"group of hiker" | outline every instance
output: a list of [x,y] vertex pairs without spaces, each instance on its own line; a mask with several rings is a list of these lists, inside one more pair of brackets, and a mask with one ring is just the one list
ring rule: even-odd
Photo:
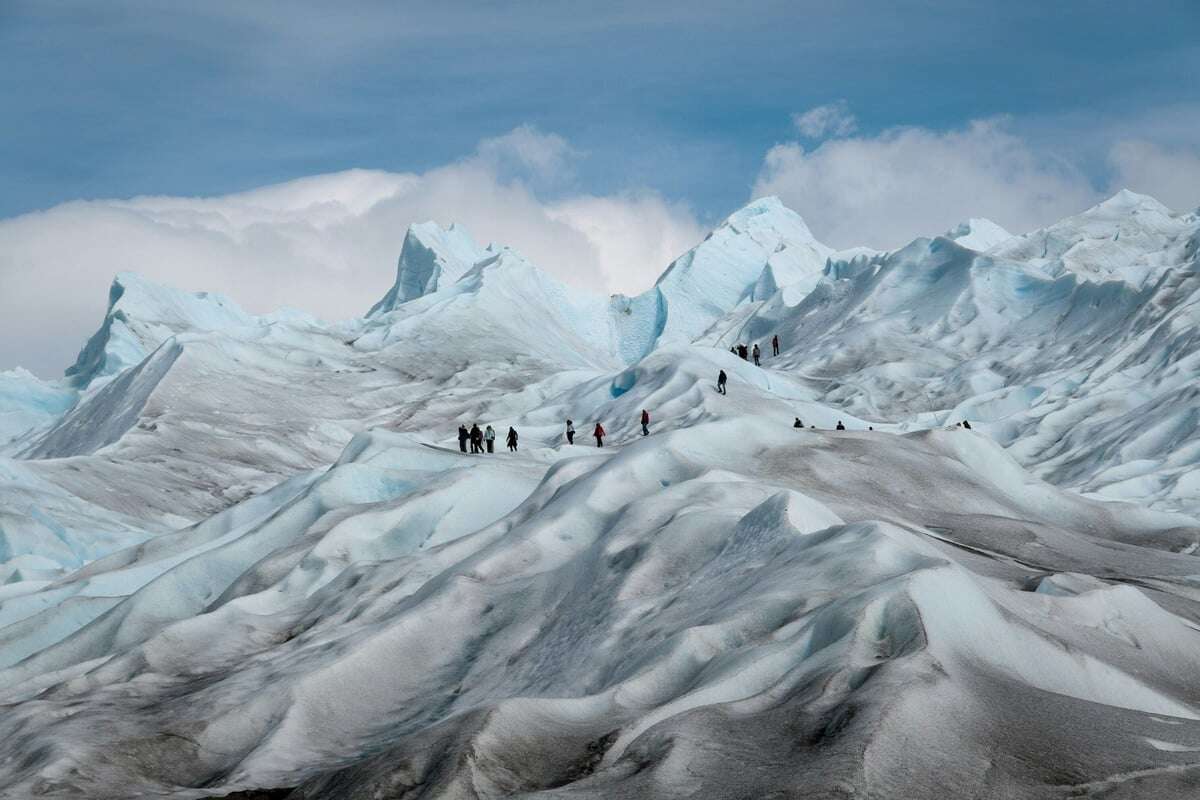
[[[965,419],[955,423],[955,427],[969,430],[973,429],[969,421]],[[799,417],[796,417],[792,428],[801,429],[806,428]],[[838,420],[834,430],[843,431],[847,429],[841,420]],[[874,431],[873,426],[868,425],[867,430]],[[815,429],[815,425],[809,425],[808,429]]]
[[[496,432],[490,424],[481,430],[475,422],[469,430],[465,425],[460,425],[458,431],[458,440],[461,452],[466,453],[469,442],[471,454],[484,453],[494,453],[494,444],[496,437]],[[518,448],[518,432],[510,426],[506,439],[508,449],[514,453]]]
[[[761,366],[761,351],[758,344],[754,343],[752,347],[749,347],[745,344],[739,343],[730,347],[730,352],[738,356],[744,360],[748,360],[752,359],[755,366]],[[778,356],[780,351],[779,335],[774,335],[771,340],[773,356]]]
[[[730,347],[730,352],[745,360],[752,360],[756,366],[761,366],[761,351],[757,342],[750,347],[742,342]],[[719,371],[717,387],[718,393],[727,394],[726,384],[727,376],[723,369]],[[780,343],[778,335],[773,335],[771,342],[773,356],[778,356],[780,352]]]
[[[801,429],[805,427],[800,418],[796,417],[792,428]],[[843,431],[847,429],[841,420],[838,420],[834,430]],[[868,426],[868,431],[874,431],[873,426]],[[807,428],[811,429],[815,429],[815,426],[810,424]]]

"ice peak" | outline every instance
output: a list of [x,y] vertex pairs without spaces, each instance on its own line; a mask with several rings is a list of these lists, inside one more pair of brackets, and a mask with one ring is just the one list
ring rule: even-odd
[[446,229],[432,221],[410,224],[405,236],[398,261],[395,281],[385,296],[369,310],[368,317],[391,312],[400,304],[435,291],[456,281],[476,263],[487,256],[488,251],[482,250],[463,229],[453,223]]
[[255,324],[257,320],[245,312],[229,298],[220,294],[204,292],[194,293],[158,284],[134,272],[118,272],[110,286],[107,311],[102,325],[84,346],[74,365],[65,371],[70,384],[77,389],[87,387],[95,378],[109,376],[138,363],[160,344],[174,334],[186,331],[209,331]]
[[1122,215],[1148,211],[1170,216],[1174,213],[1154,197],[1134,192],[1125,187],[1105,200],[1085,212],[1084,215],[1102,215],[1109,216],[1118,214]]
[[1002,242],[1012,238],[1012,234],[1001,226],[985,218],[970,218],[945,233],[945,237],[955,241],[961,246],[978,251],[984,251]]
[[786,206],[777,196],[771,195],[756,199],[728,216],[716,230],[731,229],[738,233],[753,230],[774,230],[794,241],[812,241],[814,237],[801,216]]
[[115,275],[109,293],[108,315],[119,313],[124,317],[146,322],[160,322],[185,328],[190,327],[209,329],[224,327],[230,323],[243,324],[251,319],[232,299],[219,293],[203,292],[190,292],[156,283],[137,273],[122,270]]

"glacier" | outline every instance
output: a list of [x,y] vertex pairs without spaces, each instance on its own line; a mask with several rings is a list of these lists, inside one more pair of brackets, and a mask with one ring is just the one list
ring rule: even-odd
[[[360,318],[326,323],[294,309],[253,316],[222,295],[178,291],[125,272],[115,277],[105,318],[61,381],[45,382],[21,370],[0,375],[0,797],[349,798],[1193,797],[1200,788],[1200,413],[1197,408],[1200,217],[1125,191],[1048,229],[1015,235],[982,218],[889,252],[825,247],[779,199],[762,197],[730,216],[640,295],[604,297],[559,282],[511,247],[476,244],[461,227],[419,223],[405,233],[391,289]],[[520,431],[518,453],[461,454],[455,431],[465,421]],[[739,343],[762,346],[762,368],[729,352]],[[610,433],[602,450],[586,435],[597,421]],[[566,418],[580,431],[574,447],[562,438]],[[729,374],[729,396],[714,391],[720,370]],[[640,410],[651,411],[651,435],[641,436]]]

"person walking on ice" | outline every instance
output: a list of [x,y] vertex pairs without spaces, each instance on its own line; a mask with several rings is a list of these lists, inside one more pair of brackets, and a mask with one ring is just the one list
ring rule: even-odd
[[719,393],[723,394],[727,394],[726,388],[727,376],[723,369],[718,372],[717,387]]
[[486,449],[487,453],[494,453],[494,442],[496,438],[496,433],[492,426],[488,424],[484,432],[484,438],[486,445]]
[[847,430],[846,429],[844,425],[841,420],[839,420],[836,425],[836,430],[841,431]]
[[512,452],[516,452],[518,448],[518,434],[514,427],[510,427],[506,439],[508,449]]
[[761,366],[760,361],[761,352],[759,347],[757,343],[754,343],[752,351],[753,361],[756,366]]
[[458,437],[460,452],[467,453],[466,444],[469,438],[469,434],[465,425],[460,424],[458,431]]
[[779,339],[778,335],[774,335],[772,339],[773,356],[778,356],[780,351]]
[[647,410],[643,409],[641,415],[641,423],[643,436],[647,436],[649,432],[648,428],[650,420],[650,416]]
[[568,419],[566,422],[566,438],[569,444],[573,445],[574,441],[575,431],[572,420]]
[[603,438],[606,434],[606,433],[600,422],[597,422],[593,433],[597,443],[597,447],[603,447]]
[[474,423],[470,431],[471,453],[478,454],[483,452],[483,436],[482,432],[479,428],[477,423]]

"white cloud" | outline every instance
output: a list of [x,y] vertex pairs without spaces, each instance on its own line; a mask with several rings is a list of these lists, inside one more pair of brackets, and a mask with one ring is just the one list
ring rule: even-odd
[[836,247],[862,245],[883,248],[897,247],[920,235],[938,234],[968,217],[986,217],[1017,233],[1035,228],[1080,211],[1101,198],[1082,173],[1070,166],[1039,155],[1028,143],[1008,131],[1004,119],[974,121],[963,129],[942,132],[913,127],[891,129],[877,136],[827,140],[810,152],[797,142],[774,146],[767,154],[753,191],[755,195],[775,194],[804,217],[817,237]]
[[75,202],[0,222],[0,370],[20,364],[49,377],[61,372],[101,320],[109,284],[117,271],[134,270],[151,279],[185,289],[225,292],[250,311],[265,312],[284,305],[302,308],[334,320],[363,314],[391,284],[401,243],[408,224],[426,220],[463,225],[478,241],[511,244],[558,278],[600,291],[638,291],[649,286],[670,260],[699,240],[702,232],[689,210],[648,192],[601,197],[582,195],[548,202],[540,198],[528,182],[550,181],[569,175],[574,152],[564,139],[525,127],[481,143],[477,152],[463,160],[418,174],[358,170],[312,177],[238,194],[212,198],[145,197],[122,201]]
[[564,138],[556,134],[546,134],[529,125],[522,125],[501,136],[482,140],[477,147],[477,158],[501,175],[525,173],[544,181],[556,181],[569,177],[572,172],[572,162],[579,155]]
[[1149,142],[1134,140],[1124,140],[1114,145],[1109,154],[1109,162],[1113,172],[1111,187],[1115,189],[1125,188],[1153,196],[1169,207],[1179,211],[1190,211],[1200,207],[1200,150],[1193,148],[1167,148]]
[[850,112],[848,104],[844,99],[833,103],[815,107],[805,112],[792,114],[793,125],[801,135],[814,140],[829,137],[842,137],[853,133],[857,128],[857,118]]

